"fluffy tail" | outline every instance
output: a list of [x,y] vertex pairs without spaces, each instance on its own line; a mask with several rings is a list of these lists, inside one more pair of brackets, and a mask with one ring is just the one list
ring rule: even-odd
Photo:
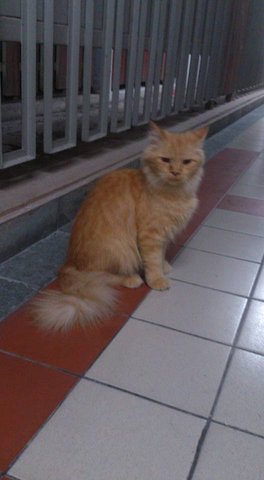
[[37,322],[44,328],[50,330],[68,330],[77,324],[84,326],[96,324],[101,318],[111,314],[116,304],[117,291],[112,287],[118,284],[117,277],[105,272],[81,272],[72,267],[64,267],[59,275],[62,291],[58,291],[48,290],[41,293],[39,297],[35,299],[32,307],[33,315]]

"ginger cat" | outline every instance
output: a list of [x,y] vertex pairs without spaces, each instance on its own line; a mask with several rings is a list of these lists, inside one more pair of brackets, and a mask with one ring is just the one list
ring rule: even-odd
[[143,277],[149,287],[156,290],[167,290],[170,284],[165,276],[171,269],[165,258],[166,246],[186,226],[197,206],[196,193],[202,176],[204,160],[202,145],[208,131],[206,127],[183,133],[171,133],[160,128],[151,121],[149,145],[143,153],[141,170],[122,169],[103,176],[88,195],[75,219],[70,238],[67,258],[58,275],[60,291],[48,291],[41,294],[39,299],[35,301],[34,312],[36,318],[43,327],[57,330],[70,328],[75,324],[91,324],[111,313],[115,304],[116,292],[114,287],[120,285],[130,288],[139,287],[143,282]]

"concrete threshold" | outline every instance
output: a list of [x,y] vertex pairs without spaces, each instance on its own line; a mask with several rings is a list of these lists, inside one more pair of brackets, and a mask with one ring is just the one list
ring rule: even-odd
[[[1,202],[0,209],[0,261],[4,260],[44,237],[71,220],[74,216],[93,181],[102,175],[112,170],[126,166],[137,166],[142,151],[147,144],[147,127],[143,126],[120,134],[112,135],[101,140],[87,144],[83,144],[80,150],[75,149],[52,156],[44,155],[37,160],[0,173]],[[238,119],[264,102],[264,88],[209,110],[195,115],[182,115],[181,120],[173,118],[165,119],[159,124],[172,131],[182,131],[205,125],[210,125],[210,135],[214,134]]]

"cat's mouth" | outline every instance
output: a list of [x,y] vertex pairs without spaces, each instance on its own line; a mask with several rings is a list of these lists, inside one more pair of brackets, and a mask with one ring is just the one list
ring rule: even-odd
[[170,172],[169,179],[171,182],[176,183],[182,183],[183,179],[182,175],[179,173],[174,172]]

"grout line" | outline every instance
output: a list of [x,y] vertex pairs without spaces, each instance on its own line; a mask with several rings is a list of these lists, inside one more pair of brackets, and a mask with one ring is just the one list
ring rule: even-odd
[[259,438],[263,440],[264,440],[264,435],[263,435],[256,433],[250,431],[230,424],[226,424],[223,422],[219,421],[215,419],[212,419],[211,422],[212,423],[228,428],[239,432],[247,434],[251,436]]
[[[221,230],[226,232],[230,232],[251,237],[255,237],[263,240],[264,242],[264,235],[251,234],[251,233],[235,230],[231,230],[227,228],[220,227],[215,225],[210,225],[203,223],[203,227],[209,228],[212,229]],[[218,210],[223,210],[229,212],[247,215],[251,217],[256,215],[230,210],[224,209],[220,209]],[[259,217],[259,214],[258,216],[255,217]]]
[[195,453],[192,464],[187,477],[186,480],[192,480],[194,472],[196,468],[197,463],[204,444],[205,439],[207,435],[208,430],[210,425],[210,420],[208,419],[203,429],[199,439],[197,445]]
[[[138,317],[131,315],[131,319],[154,326],[168,330],[195,338],[217,344],[227,347],[231,348],[232,344],[222,341],[214,339],[197,334],[182,330],[177,328],[162,324]],[[264,357],[264,352],[263,355]]]
[[[247,300],[249,299],[251,300],[255,300],[260,302],[264,302],[264,299],[259,298],[254,296],[250,293],[248,296],[229,291],[223,290],[208,286],[199,284],[192,282],[180,279],[169,277],[173,282],[176,282],[194,286],[204,289],[210,290],[228,295],[234,296],[240,298]],[[256,275],[259,276],[259,269]],[[262,263],[258,264],[258,265],[262,266]]]
[[[198,284],[190,281],[179,279],[181,278],[170,277],[169,276],[170,280],[175,281],[189,285],[197,286],[198,287],[203,288],[217,292],[235,296],[240,298],[247,299],[251,297],[245,295],[234,292],[226,291],[228,290],[223,290],[212,287],[205,285]],[[260,265],[262,264],[257,264]]]
[[160,401],[139,393],[135,392],[131,390],[128,390],[122,387],[99,380],[96,379],[88,376],[82,378],[84,380],[115,390],[119,392],[125,393],[138,398],[149,401],[150,402],[161,406],[167,408],[174,410],[178,412],[198,418],[203,420],[207,420],[207,417],[201,414],[195,413],[181,408],[174,405],[170,404]]
[[[264,357],[264,351],[262,352],[252,349],[244,347],[238,345],[234,345],[234,343],[229,343],[215,339],[207,337],[202,336],[197,334],[186,331],[169,326],[158,323],[148,320],[133,316],[129,318],[143,323],[147,323],[151,325],[166,329],[182,334],[192,337],[196,338],[213,343],[224,346],[230,348],[234,347],[233,348],[238,351],[242,351],[263,357]],[[246,305],[241,316],[241,318],[242,318]],[[253,301],[249,299],[249,304]]]
[[33,365],[49,369],[57,372],[58,373],[66,374],[66,375],[78,378],[82,378],[82,375],[76,372],[65,369],[61,367],[43,362],[40,360],[36,360],[33,358],[28,357],[17,353],[0,348],[0,353],[11,357],[20,360],[33,364]]
[[259,434],[245,429],[239,428],[239,427],[222,422],[200,414],[187,410],[181,408],[149,397],[113,384],[108,383],[91,377],[84,377],[83,380],[97,384],[129,395],[154,403],[163,407],[168,408],[187,415],[204,420],[211,420],[211,422],[222,426],[228,428],[250,435],[254,437],[260,438],[264,440],[264,435]]
[[236,345],[234,345],[234,348],[238,351],[240,351],[253,354],[261,357],[264,357],[264,351],[262,352],[260,352],[256,350],[240,346]]
[[189,246],[187,243],[184,247],[185,249],[203,252],[203,253],[207,253],[215,255],[226,258],[229,258],[245,262],[253,264],[260,264],[261,262],[261,260],[259,261],[247,259],[226,254],[210,250],[205,250],[201,248]]
[[27,283],[20,280],[18,280],[8,277],[1,275],[0,274],[0,279],[3,280],[4,280],[10,283],[12,282],[18,284],[22,285],[27,288],[34,291],[34,292],[38,292],[40,290],[37,288],[32,286]]

